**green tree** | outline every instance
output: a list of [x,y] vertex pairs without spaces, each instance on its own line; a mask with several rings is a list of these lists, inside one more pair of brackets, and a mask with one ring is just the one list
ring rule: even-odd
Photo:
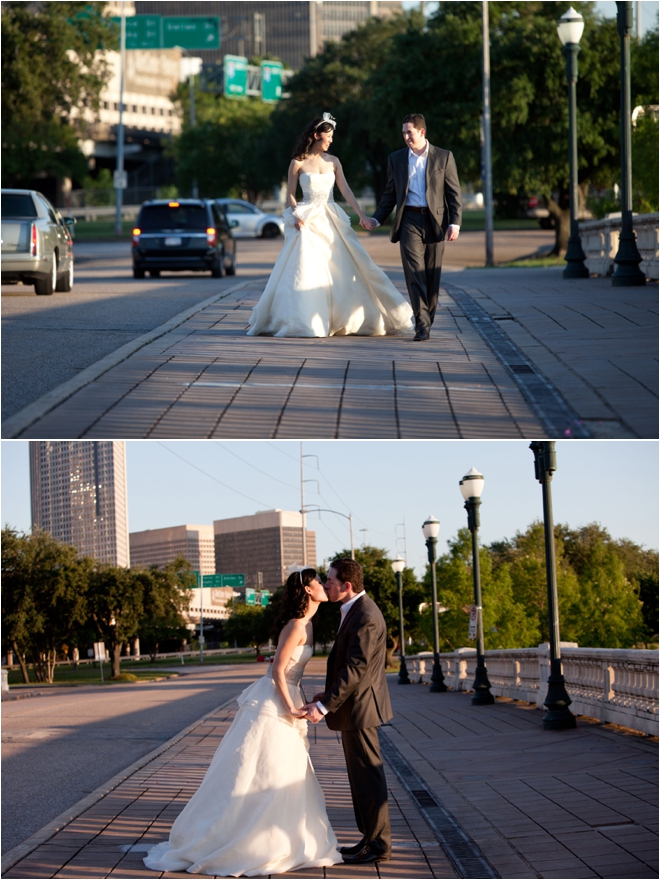
[[286,175],[286,169],[276,168],[273,164],[268,142],[269,122],[274,107],[255,98],[238,100],[196,91],[196,127],[191,129],[189,123],[189,87],[181,83],[176,98],[182,109],[184,124],[183,132],[173,141],[172,151],[176,159],[178,187],[183,191],[191,191],[193,180],[197,179],[200,195],[207,197],[244,197],[253,202]]
[[162,567],[152,566],[149,570],[149,579],[143,580],[144,588],[142,614],[138,628],[141,645],[145,647],[154,663],[160,646],[163,642],[174,639],[184,640],[188,632],[183,612],[188,609],[191,599],[190,587],[195,585],[195,578],[190,564],[180,555],[173,561]]
[[86,615],[86,586],[92,563],[89,558],[79,558],[76,548],[58,542],[45,532],[35,531],[30,534],[20,534],[7,526],[2,532],[2,590],[3,650],[11,649],[18,658],[25,683],[29,683],[27,658],[31,658],[38,681],[52,683],[57,655],[78,626],[84,623]]
[[640,213],[658,212],[659,168],[658,160],[659,144],[659,129],[658,120],[650,114],[638,117],[636,124],[632,131],[633,203],[634,210]]
[[235,604],[233,614],[225,621],[224,628],[225,635],[230,644],[234,643],[239,647],[245,647],[254,646],[258,652],[260,647],[268,642],[269,636],[269,617],[261,606],[252,606],[244,604]]
[[111,75],[104,55],[107,50],[116,48],[117,28],[103,14],[106,2],[79,3],[65,2],[35,4],[9,2],[2,5],[2,185],[19,185],[41,174],[84,178],[87,163],[78,145],[85,123],[83,115],[87,111],[98,111],[100,91]]
[[144,616],[145,598],[149,593],[151,586],[151,575],[148,570],[136,568],[131,569],[107,564],[98,564],[90,576],[88,597],[90,618],[101,641],[109,647],[112,663],[112,674],[115,678],[119,676],[122,650],[127,643],[138,635],[140,623]]

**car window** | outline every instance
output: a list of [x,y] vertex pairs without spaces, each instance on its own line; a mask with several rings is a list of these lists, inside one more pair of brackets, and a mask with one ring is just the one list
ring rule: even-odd
[[212,207],[212,212],[215,225],[226,230],[227,226],[227,222],[226,218],[223,213],[215,203]]
[[33,219],[38,217],[37,210],[31,195],[24,193],[7,193],[3,192],[1,198],[1,209],[2,217],[9,217]]
[[37,197],[45,208],[51,221],[57,225],[59,225],[54,209],[47,199],[43,196],[41,194],[37,194]]
[[237,214],[252,214],[256,212],[252,206],[251,206],[236,202],[231,202],[227,204],[227,212]]
[[145,205],[141,209],[138,221],[139,228],[143,231],[156,231],[161,230],[166,231],[178,229],[187,230],[205,230],[208,225],[207,211],[205,205],[194,205],[174,203],[159,205]]

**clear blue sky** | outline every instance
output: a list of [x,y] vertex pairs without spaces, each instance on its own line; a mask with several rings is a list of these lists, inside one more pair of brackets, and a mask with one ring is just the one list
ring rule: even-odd
[[[421,572],[427,556],[420,527],[430,513],[441,521],[439,549],[467,523],[458,481],[473,465],[483,473],[486,481],[482,502],[482,541],[486,543],[512,537],[542,515],[541,487],[534,479],[533,458],[528,441],[305,441],[305,503],[354,515],[355,544],[369,543],[403,555],[403,521],[406,527],[409,564]],[[203,523],[271,508],[300,510],[300,444],[295,441],[128,441],[127,446],[129,518],[130,531],[189,523]],[[553,481],[555,520],[576,527],[597,521],[616,538],[627,538],[651,548],[658,548],[658,443],[654,441],[557,441],[558,469]],[[2,521],[23,531],[30,528],[28,449],[27,441],[2,441]],[[317,532],[318,563],[350,544],[347,519],[327,513],[309,516],[309,527]]]
[[[658,3],[654,0],[644,0],[641,3],[641,14],[642,28],[643,32],[656,26],[658,10]],[[599,12],[606,17],[616,18],[616,4],[615,0],[601,0],[595,4]],[[432,14],[437,10],[438,2],[426,2],[425,9],[427,16]],[[402,5],[404,9],[419,7],[419,0],[403,0]],[[636,15],[637,2],[634,2],[634,15]]]

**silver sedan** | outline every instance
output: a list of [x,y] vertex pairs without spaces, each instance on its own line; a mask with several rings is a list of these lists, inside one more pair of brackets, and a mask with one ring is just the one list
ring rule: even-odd
[[[214,200],[225,214],[230,224],[234,238],[245,237],[254,237],[273,238],[284,234],[284,222],[281,216],[266,213],[256,206],[249,202],[241,199],[222,198]],[[232,225],[235,220],[238,226]]]

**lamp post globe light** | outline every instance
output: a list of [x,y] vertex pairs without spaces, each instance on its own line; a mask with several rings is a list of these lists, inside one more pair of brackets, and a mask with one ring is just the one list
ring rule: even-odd
[[542,485],[547,588],[550,641],[550,673],[548,679],[548,689],[544,704],[549,709],[543,720],[543,729],[571,729],[577,727],[575,717],[568,708],[571,700],[566,690],[562,667],[560,648],[560,635],[557,590],[556,563],[551,488],[552,476],[556,469],[555,441],[535,441],[529,445],[535,457],[535,477]]
[[477,609],[477,661],[471,701],[473,705],[486,705],[494,703],[494,696],[491,694],[484,653],[484,643],[478,533],[480,522],[479,510],[484,483],[483,475],[473,467],[459,482],[460,490],[465,502],[464,506],[468,514],[468,527],[472,536],[474,603]]
[[444,692],[448,690],[444,682],[444,678],[440,664],[439,651],[438,612],[436,569],[436,557],[437,539],[440,528],[440,523],[435,517],[429,516],[422,526],[423,534],[426,542],[431,576],[432,594],[433,640],[433,648],[434,660],[430,688],[430,692]]
[[618,250],[614,260],[615,268],[612,277],[612,286],[640,286],[646,284],[646,276],[638,267],[642,259],[637,247],[632,218],[632,177],[631,154],[631,83],[630,60],[630,39],[633,27],[633,17],[632,2],[617,2],[617,29],[620,39],[620,97],[621,206],[622,225]]
[[570,235],[565,260],[567,264],[563,273],[563,278],[582,278],[589,277],[589,272],[584,262],[586,257],[581,244],[578,221],[577,143],[576,88],[578,73],[577,56],[579,52],[579,43],[584,27],[584,21],[581,15],[571,7],[559,20],[557,27],[558,35],[563,47],[562,51],[566,59],[566,76],[568,87],[569,109],[569,187],[570,209]]
[[404,627],[403,606],[402,596],[403,590],[403,581],[402,574],[405,567],[405,561],[399,554],[396,559],[391,562],[391,566],[396,578],[398,590],[399,612],[399,629],[400,651],[400,668],[398,680],[398,684],[410,684],[406,663],[405,652]]

